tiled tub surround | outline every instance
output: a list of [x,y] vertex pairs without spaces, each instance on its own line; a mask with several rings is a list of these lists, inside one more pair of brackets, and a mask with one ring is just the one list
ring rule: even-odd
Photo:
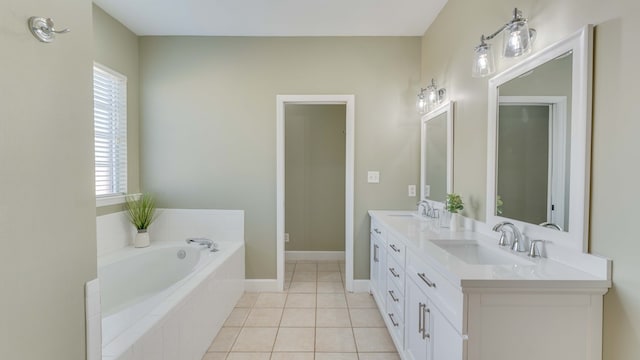
[[299,261],[286,263],[286,291],[281,293],[245,293],[238,303],[202,360],[230,359],[297,360],[400,360],[371,295],[367,293],[344,293],[344,262],[330,261]]
[[[164,209],[152,228],[152,245],[143,249],[125,247],[100,257],[98,262],[103,304],[103,338],[102,351],[103,359],[200,359],[219,330],[244,290],[244,268],[243,212],[239,211],[207,210],[176,210]],[[220,251],[214,253],[193,245],[188,246],[183,240],[188,237],[206,237],[218,242]],[[109,228],[106,233],[127,233],[127,228],[117,229]],[[119,238],[101,249],[125,242]],[[185,250],[185,259],[177,259],[179,250]],[[121,214],[106,215],[114,220]],[[98,239],[105,239],[104,232]],[[98,226],[98,232],[106,228]]]

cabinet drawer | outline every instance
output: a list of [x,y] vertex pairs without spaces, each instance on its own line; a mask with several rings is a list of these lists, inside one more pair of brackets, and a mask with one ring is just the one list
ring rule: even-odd
[[399,265],[393,257],[389,256],[387,259],[386,273],[387,275],[387,284],[393,283],[401,295],[404,295],[404,290],[405,272],[403,267]]
[[463,294],[460,289],[452,284],[430,265],[411,254],[408,259],[407,270],[407,276],[413,280],[425,293],[434,306],[436,306],[451,323],[459,333],[465,333],[463,320],[464,308]]
[[400,344],[404,344],[404,323],[400,315],[395,307],[387,301],[387,310],[385,316],[385,320],[388,326],[387,327],[391,336],[394,338],[396,345],[400,345],[400,349],[402,348]]
[[406,248],[403,242],[397,239],[395,235],[391,234],[387,234],[387,251],[389,255],[395,259],[398,263],[404,267],[405,262],[405,258]]
[[371,221],[370,231],[372,235],[377,237],[386,242],[386,231],[384,227],[376,220],[372,218]]
[[395,312],[398,316],[398,321],[404,322],[404,308],[405,298],[402,292],[398,290],[395,283],[390,282],[387,290],[387,294],[386,304],[390,304],[394,307]]

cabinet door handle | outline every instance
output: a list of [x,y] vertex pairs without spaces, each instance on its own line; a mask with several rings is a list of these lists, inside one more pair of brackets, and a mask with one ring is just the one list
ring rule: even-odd
[[389,270],[392,274],[394,277],[399,278],[400,276],[395,270],[395,268],[389,268]]
[[374,245],[374,260],[375,262],[379,262],[379,257],[378,253],[379,247],[378,245]]
[[392,313],[388,313],[388,315],[394,327],[398,327],[399,325],[399,323],[395,321],[395,319]]
[[[426,307],[426,304],[423,309],[422,317],[423,325],[423,339],[430,339],[430,332],[427,332],[427,324],[430,324],[430,309]],[[426,317],[427,313],[429,317],[427,319]]]
[[433,288],[437,287],[435,283],[431,281],[427,278],[425,273],[417,273],[418,277],[426,283],[428,287]]
[[401,250],[396,247],[395,244],[392,244],[390,245],[391,249],[392,249],[396,252],[400,252]]
[[381,234],[381,232],[378,228],[374,228],[374,232],[378,234]]
[[389,293],[391,297],[394,302],[399,302],[399,298],[396,298],[394,294],[394,291],[393,290],[389,290],[388,293]]
[[419,301],[418,313],[418,317],[419,321],[418,326],[418,333],[423,334],[423,340],[424,338],[425,329],[424,325],[423,308],[427,305],[420,302]]

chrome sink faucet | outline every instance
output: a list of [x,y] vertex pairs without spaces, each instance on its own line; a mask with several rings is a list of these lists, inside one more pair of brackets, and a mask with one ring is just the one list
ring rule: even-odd
[[418,215],[421,216],[431,218],[435,218],[435,210],[432,205],[428,201],[423,199],[417,203],[418,209]]
[[425,217],[432,217],[431,215],[433,212],[433,208],[430,203],[426,200],[420,200],[418,203],[418,215]]
[[[505,221],[497,224],[493,227],[493,231],[501,231],[501,236],[499,241],[499,245],[504,246],[511,245],[511,250],[519,252],[524,252],[528,251],[525,239],[523,235],[517,227],[512,223]],[[505,229],[509,229],[513,235],[513,242],[509,243],[506,238]]]

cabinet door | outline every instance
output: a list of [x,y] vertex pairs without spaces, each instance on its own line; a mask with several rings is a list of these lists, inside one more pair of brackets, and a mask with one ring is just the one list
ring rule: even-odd
[[386,252],[384,244],[380,238],[372,234],[371,237],[371,259],[370,264],[371,268],[370,275],[370,285],[371,291],[381,310],[384,311],[384,302],[386,298],[386,272],[384,271],[386,266]]
[[431,359],[431,357],[427,357],[428,343],[429,340],[427,331],[425,330],[431,326],[425,322],[430,320],[426,313],[428,306],[427,297],[414,282],[411,278],[407,278],[406,285],[405,324],[405,353],[408,359],[413,360],[422,360]]
[[427,333],[430,337],[430,343],[432,356],[431,359],[436,360],[461,360],[465,359],[465,353],[464,348],[465,342],[462,337],[439,310],[438,307],[430,306],[428,316],[428,326]]

